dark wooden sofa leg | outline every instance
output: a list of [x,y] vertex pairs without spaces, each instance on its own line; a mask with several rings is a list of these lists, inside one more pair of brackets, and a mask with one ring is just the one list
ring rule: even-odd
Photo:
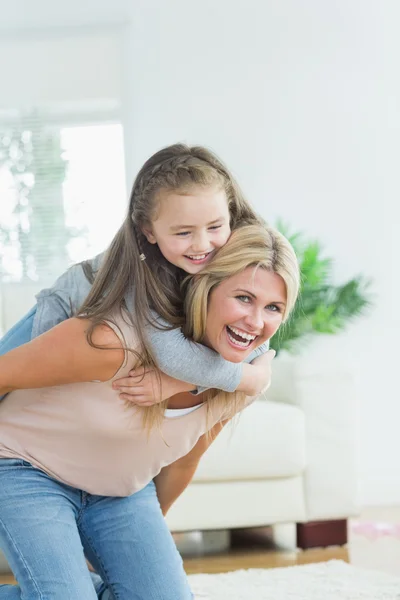
[[304,523],[297,523],[297,547],[301,549],[307,549],[316,547],[339,546],[347,544],[347,519],[341,520],[319,521]]

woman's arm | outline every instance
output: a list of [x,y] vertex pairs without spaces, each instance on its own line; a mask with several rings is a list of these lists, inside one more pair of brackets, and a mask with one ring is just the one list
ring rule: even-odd
[[208,435],[204,434],[189,453],[161,470],[159,474],[154,479],[161,508],[164,516],[166,515],[170,507],[186,488],[192,479],[202,456],[229,420],[225,420],[216,424],[211,430]]
[[124,351],[121,346],[121,342],[115,332],[108,325],[98,325],[93,334],[93,342],[103,348],[94,348],[87,342],[86,332],[90,324],[89,320],[73,318],[67,320],[28,343],[15,349],[0,357],[0,395],[18,389],[25,389],[96,380],[105,381],[113,377],[124,360]]

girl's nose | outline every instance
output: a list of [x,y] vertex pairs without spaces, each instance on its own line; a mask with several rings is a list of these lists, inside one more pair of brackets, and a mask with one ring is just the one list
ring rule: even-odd
[[209,250],[209,243],[208,236],[206,231],[198,231],[194,237],[192,245],[193,250],[197,252],[200,252]]

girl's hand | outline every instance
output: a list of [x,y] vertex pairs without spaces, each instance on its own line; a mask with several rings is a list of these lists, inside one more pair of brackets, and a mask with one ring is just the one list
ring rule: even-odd
[[271,349],[264,354],[258,357],[252,361],[251,365],[257,369],[259,377],[258,381],[261,388],[259,393],[264,393],[269,388],[271,384],[272,366],[272,362],[276,354],[275,350]]
[[250,364],[244,363],[243,366],[243,370],[242,379],[237,389],[238,391],[242,391],[249,396],[257,396],[266,391],[270,385],[271,381],[271,364],[276,352],[271,349],[264,354],[257,357]]
[[115,380],[112,385],[113,389],[120,392],[120,398],[131,402],[139,406],[146,407],[159,403],[179,393],[191,391],[197,389],[192,384],[175,379],[162,372],[153,370],[145,370],[143,367],[129,372],[129,377]]

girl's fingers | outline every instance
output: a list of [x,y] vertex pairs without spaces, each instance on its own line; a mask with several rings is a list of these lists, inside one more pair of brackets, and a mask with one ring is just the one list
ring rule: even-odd
[[131,386],[133,387],[141,384],[142,383],[140,379],[130,377],[126,378],[122,378],[114,381],[112,385],[114,389],[123,386],[127,387]]
[[128,386],[133,383],[131,379],[129,378],[120,378],[122,379],[115,380],[112,384],[113,389],[118,389],[122,386]]
[[137,373],[137,371],[133,371],[129,372],[134,374],[127,377],[118,379],[114,381],[112,385],[114,389],[118,388],[122,386],[136,386],[141,383],[141,379],[143,379],[145,373],[147,375],[152,371],[146,371],[146,373],[142,372],[141,373]]
[[122,386],[117,388],[117,390],[121,393],[125,393],[125,394],[137,397],[140,396],[144,397],[146,393],[146,391],[142,386],[132,387],[126,387]]
[[150,369],[139,368],[139,369],[132,370],[129,372],[129,376],[132,377],[142,377],[149,374],[154,370]]
[[134,397],[130,395],[126,394],[120,394],[120,398],[128,401],[132,404],[137,405],[142,407],[146,407],[154,405],[156,403],[152,400],[150,400],[146,397]]

